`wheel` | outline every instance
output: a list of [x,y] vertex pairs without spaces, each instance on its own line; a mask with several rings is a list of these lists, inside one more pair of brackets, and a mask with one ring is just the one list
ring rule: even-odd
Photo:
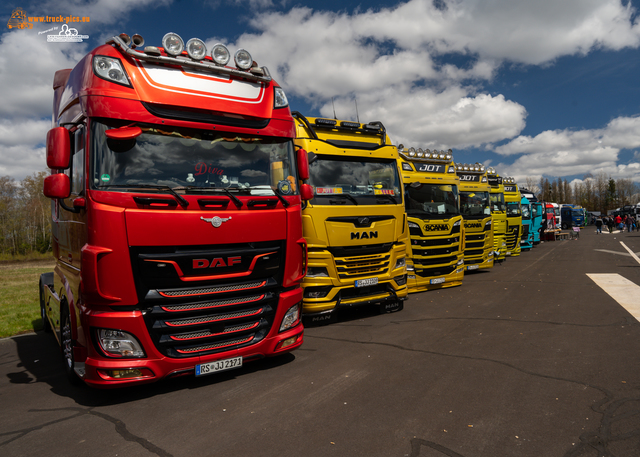
[[66,375],[69,381],[74,385],[79,384],[80,380],[77,376],[74,369],[75,365],[73,357],[73,348],[75,344],[72,335],[72,327],[68,307],[64,301],[61,312],[61,321],[60,325],[61,333],[61,348]]
[[48,287],[47,278],[47,274],[43,274],[40,278],[39,287],[40,303],[40,307],[41,317],[43,324],[43,330],[46,332],[51,332],[52,328],[50,322],[46,313],[46,307],[44,289],[46,287]]
[[565,230],[568,228],[566,223],[563,223],[562,225],[562,229]]

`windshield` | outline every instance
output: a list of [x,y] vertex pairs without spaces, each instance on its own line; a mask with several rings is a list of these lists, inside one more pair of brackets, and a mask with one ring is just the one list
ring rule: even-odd
[[532,207],[532,217],[535,218],[539,216],[539,205],[535,204],[533,204]]
[[520,202],[510,202],[508,203],[507,204],[507,216],[514,217],[521,216],[521,209]]
[[457,186],[453,185],[433,184],[428,184],[415,182],[405,186],[406,202],[406,211],[408,216],[428,219],[440,216],[446,218],[459,215],[458,192]]
[[274,195],[276,190],[279,194],[288,195],[297,194],[297,180],[292,139],[241,136],[236,134],[150,125],[139,125],[143,133],[133,140],[112,140],[107,138],[104,131],[116,127],[93,121],[92,126],[92,188],[124,191],[137,186],[155,186],[193,192],[219,189],[224,192],[231,190],[243,190],[254,195]]
[[531,214],[530,205],[526,204],[522,204],[521,206],[522,214],[522,218],[525,219],[531,219]]
[[317,155],[310,164],[310,176],[309,183],[314,187],[316,204],[349,204],[353,205],[398,204],[402,203],[401,187],[395,160],[370,160],[350,157],[342,159],[331,156]]
[[463,217],[480,218],[491,215],[489,199],[489,192],[460,192],[460,211]]
[[504,194],[500,193],[490,193],[491,210],[492,212],[501,211],[505,211],[506,209],[504,198]]

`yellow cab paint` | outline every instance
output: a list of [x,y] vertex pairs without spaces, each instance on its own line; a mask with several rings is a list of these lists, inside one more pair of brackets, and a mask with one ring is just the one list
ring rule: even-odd
[[464,164],[460,163],[455,165],[460,182],[460,210],[464,221],[465,241],[464,262],[466,271],[492,268],[494,264],[494,241],[490,200],[490,192],[491,188],[488,182],[486,167],[480,164]]
[[307,151],[310,167],[309,183],[314,187],[314,198],[302,209],[303,233],[308,245],[308,264],[307,275],[303,281],[303,317],[306,324],[330,323],[336,319],[336,311],[342,308],[367,305],[379,306],[382,312],[400,311],[407,296],[406,247],[408,243],[408,235],[401,179],[397,167],[398,149],[391,144],[383,125],[379,122],[364,124],[357,122],[308,117],[294,111],[296,127],[296,146]]
[[406,149],[400,144],[399,149],[399,160],[405,191],[405,202],[410,235],[410,253],[408,261],[408,284],[410,293],[461,285],[464,274],[464,232],[463,219],[459,210],[459,181],[453,160],[452,151],[432,151],[412,148]]

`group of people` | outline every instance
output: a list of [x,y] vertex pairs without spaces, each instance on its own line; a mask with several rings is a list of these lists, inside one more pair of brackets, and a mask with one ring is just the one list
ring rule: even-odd
[[615,216],[616,217],[610,216],[598,217],[595,222],[596,228],[598,234],[602,233],[602,227],[604,226],[608,228],[609,233],[613,232],[614,227],[618,230],[622,231],[626,228],[627,232],[638,230],[637,223],[636,219],[631,215],[625,215],[624,218],[619,215]]

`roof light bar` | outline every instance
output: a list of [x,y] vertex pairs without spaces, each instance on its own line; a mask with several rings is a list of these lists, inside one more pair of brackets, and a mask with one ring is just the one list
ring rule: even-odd
[[329,127],[333,127],[337,125],[337,121],[332,119],[316,118],[315,123],[318,126]]
[[348,128],[353,128],[357,129],[361,127],[360,126],[361,124],[356,122],[342,121],[340,124],[340,126]]
[[484,174],[486,169],[483,165],[477,162],[474,164],[468,164],[458,163],[454,166],[456,166],[456,170],[460,172],[465,172],[471,174]]
[[250,53],[244,49],[239,49],[234,56],[234,60],[238,68],[242,70],[248,70],[252,67],[253,63],[252,57]]
[[429,149],[423,150],[420,148],[416,149],[411,146],[407,151],[401,143],[398,147],[399,154],[407,160],[414,160],[427,162],[431,161],[440,162],[449,162],[453,160],[452,150],[444,151],[440,151],[434,150],[432,153]]
[[198,61],[203,60],[207,54],[206,44],[201,40],[197,38],[192,38],[187,42],[186,47],[187,53],[191,59]]
[[220,43],[216,43],[213,47],[211,51],[211,56],[213,60],[217,65],[224,66],[229,62],[230,58],[230,53],[227,47]]

